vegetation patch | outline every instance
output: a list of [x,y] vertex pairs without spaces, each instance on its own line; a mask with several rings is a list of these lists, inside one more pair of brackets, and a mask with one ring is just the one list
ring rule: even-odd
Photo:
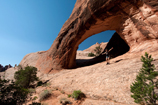
[[92,57],[96,55],[95,54],[91,52],[91,53],[88,54],[88,57]]
[[0,105],[21,105],[27,100],[28,94],[29,93],[28,89],[23,88],[16,85],[15,82],[7,80],[3,79],[5,80],[0,79]]
[[40,97],[40,101],[44,100],[50,97],[52,94],[50,90],[45,90],[39,95]]
[[82,98],[85,98],[85,94],[79,90],[75,90],[72,94],[72,96],[71,94],[72,98],[75,98],[73,99],[78,100]]
[[61,104],[64,105],[71,104],[71,102],[66,98],[61,98],[60,101]]
[[35,100],[39,98],[37,96],[33,96],[35,97],[31,100]]
[[158,87],[158,79],[157,81],[158,72],[156,71],[155,70],[155,65],[151,63],[153,60],[153,59],[150,54],[149,56],[148,53],[145,53],[145,56],[143,56],[142,55],[141,60],[143,63],[142,67],[139,72],[134,83],[132,83],[131,88],[131,92],[134,93],[130,96],[135,99],[133,100],[137,103],[145,105],[156,105],[156,100],[158,100],[158,94],[157,96],[156,91]]
[[36,81],[38,81],[38,78],[36,74],[37,74],[37,68],[36,67],[29,66],[25,67],[24,71],[23,69],[22,69],[16,72],[15,71],[14,77],[16,81],[15,84],[20,87],[27,88]]
[[64,94],[66,93],[62,90],[61,93]]
[[37,68],[29,66],[28,66],[23,70],[21,66],[21,70],[18,71],[14,74],[15,82],[3,79],[0,78],[0,105],[21,105],[28,99],[31,94],[35,92],[35,89],[32,88],[28,89],[30,86],[30,85],[34,83],[34,81],[37,81],[38,79],[37,75],[36,77],[37,72]]
[[68,94],[68,98],[72,97],[71,96],[71,94]]
[[97,56],[101,54],[101,50],[103,49],[99,46],[98,46],[93,50],[95,51]]

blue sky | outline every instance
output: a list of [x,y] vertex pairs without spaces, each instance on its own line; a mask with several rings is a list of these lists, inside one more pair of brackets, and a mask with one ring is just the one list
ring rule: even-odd
[[[39,51],[44,51],[49,49],[57,36],[62,26],[69,17],[72,11],[76,1],[74,0],[0,0],[0,64],[5,65],[11,64],[13,66],[20,63],[20,62],[26,54]],[[96,43],[97,42],[101,43],[102,42],[108,42],[111,37],[111,35],[115,32],[113,31],[107,31],[101,33],[97,35],[93,35],[93,36],[87,39],[82,43],[80,45],[78,50],[83,50]]]

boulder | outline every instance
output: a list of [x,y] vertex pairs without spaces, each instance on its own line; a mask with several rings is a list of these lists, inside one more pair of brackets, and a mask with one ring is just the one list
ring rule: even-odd
[[[35,53],[34,55],[36,59],[30,58],[28,55],[24,57],[20,64],[23,65],[27,63],[28,65],[32,65],[28,59],[30,59],[34,66],[43,72],[49,72],[52,70],[59,70],[65,68],[72,68],[76,67],[76,52],[78,48],[79,44],[89,37],[95,34],[108,30],[115,30],[122,40],[128,45],[129,49],[128,54],[131,56],[124,56],[127,57],[132,57],[139,52],[143,52],[146,51],[151,52],[158,51],[157,44],[158,46],[158,29],[157,31],[158,23],[158,0],[132,0],[134,1],[128,0],[77,0],[74,8],[69,18],[65,23],[61,29],[57,37],[54,41],[50,49],[42,53]],[[109,43],[109,46],[114,44]],[[117,53],[116,56],[121,54]],[[116,41],[111,41],[113,43]]]

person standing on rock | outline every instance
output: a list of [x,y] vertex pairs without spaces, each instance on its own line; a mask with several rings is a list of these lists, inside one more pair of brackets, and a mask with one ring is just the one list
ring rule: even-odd
[[109,63],[110,57],[109,52],[114,48],[112,47],[108,52],[108,49],[105,50],[105,53],[102,54],[106,54],[106,60],[108,65]]

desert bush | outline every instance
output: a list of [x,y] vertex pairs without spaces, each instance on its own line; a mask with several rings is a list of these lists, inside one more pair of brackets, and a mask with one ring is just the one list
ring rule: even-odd
[[88,57],[92,57],[96,55],[95,54],[91,52],[91,53],[88,54]]
[[37,96],[33,96],[35,97],[31,100],[35,100],[39,98]]
[[66,98],[61,98],[60,101],[61,104],[64,105],[71,104],[71,102]]
[[156,105],[156,100],[158,100],[158,97],[155,91],[157,91],[154,89],[157,89],[158,84],[157,75],[158,77],[158,72],[154,70],[156,69],[155,68],[154,64],[152,64],[150,63],[154,60],[153,59],[150,54],[150,57],[147,52],[146,54],[145,52],[145,56],[143,56],[142,55],[141,60],[143,63],[142,67],[139,72],[134,83],[133,82],[131,86],[130,89],[131,87],[131,92],[134,93],[130,96],[135,99],[134,100],[136,103],[148,105]]
[[66,94],[65,93],[62,89],[61,92],[62,94]]
[[71,96],[71,94],[68,94],[68,98],[72,97]]
[[37,91],[33,88],[29,88],[28,91],[29,89],[29,93],[35,93]]
[[84,93],[79,90],[75,90],[72,94],[73,95],[71,95],[73,99],[74,97],[76,101],[77,100],[85,97]]
[[29,66],[27,66],[27,68],[26,66],[24,70],[22,69],[16,72],[15,72],[14,76],[15,80],[15,84],[19,86],[24,88],[28,88],[29,87],[31,83],[35,83],[33,82],[38,80],[37,74],[36,76],[37,72],[37,68]]
[[21,87],[18,87],[13,81],[5,80],[1,80],[0,78],[0,105],[22,105],[26,100],[28,96],[29,91],[27,91],[29,90]]
[[95,51],[97,56],[101,54],[101,52],[102,48],[99,46],[95,48],[94,51]]
[[50,90],[44,90],[40,95],[40,99],[41,101],[46,99],[50,97],[52,93],[51,92]]
[[0,79],[0,105],[21,105],[28,99],[30,94],[28,93],[31,93],[35,91],[35,89],[27,89],[31,83],[32,83],[36,80],[38,79],[36,75],[36,73],[37,69],[33,67],[26,67],[25,70],[22,70],[22,69],[16,72],[14,76],[15,78],[15,82],[3,79],[4,80]]

